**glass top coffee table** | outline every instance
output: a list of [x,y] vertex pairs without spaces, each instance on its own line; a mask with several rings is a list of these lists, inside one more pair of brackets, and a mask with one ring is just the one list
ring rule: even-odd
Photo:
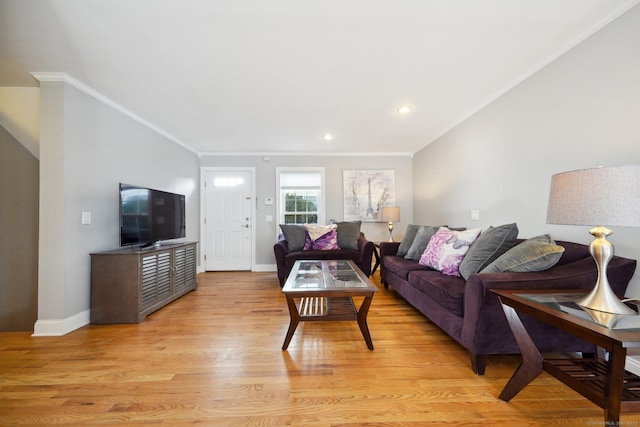
[[[286,297],[291,320],[282,348],[286,350],[300,321],[351,321],[356,320],[369,350],[374,350],[367,323],[367,316],[374,294],[378,289],[361,271],[351,260],[298,260],[294,265],[283,287],[282,291]],[[361,306],[357,309],[352,297],[363,297]]]
[[[522,355],[522,362],[500,394],[500,399],[508,402],[544,370],[599,406],[604,409],[604,425],[621,425],[619,421],[621,412],[640,412],[640,377],[625,370],[625,362],[627,354],[640,354],[640,314],[619,315],[586,309],[577,305],[576,301],[583,296],[585,291],[533,290],[524,291],[508,290],[492,290],[500,299],[506,316]],[[524,314],[589,341],[608,352],[608,359],[590,358],[572,358],[548,359],[541,356],[518,315]]]

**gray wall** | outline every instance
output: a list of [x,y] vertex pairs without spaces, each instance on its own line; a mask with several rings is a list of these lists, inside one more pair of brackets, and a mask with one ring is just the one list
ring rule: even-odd
[[[411,223],[413,206],[412,197],[412,160],[410,156],[368,156],[364,155],[354,156],[324,156],[315,154],[303,156],[278,156],[270,155],[268,162],[261,156],[203,156],[200,161],[201,167],[254,167],[256,171],[256,194],[258,201],[256,213],[256,258],[255,263],[259,266],[274,266],[273,245],[278,232],[278,222],[276,216],[277,191],[276,186],[276,167],[325,167],[326,205],[326,219],[343,220],[343,170],[362,169],[391,169],[395,171],[395,185],[396,203],[401,209],[401,221],[396,224],[393,236],[398,240],[403,234],[407,224]],[[388,236],[387,224],[379,223],[363,223],[362,230],[370,241],[386,240]],[[267,197],[274,198],[274,206],[265,206],[263,200]],[[266,221],[266,215],[273,215],[274,221],[270,223]]]
[[[41,85],[40,218],[38,321],[35,328],[36,335],[58,334],[74,329],[87,321],[90,305],[90,253],[117,248],[119,244],[118,197],[118,183],[122,182],[185,194],[187,198],[187,240],[199,240],[199,220],[198,159],[197,155],[160,135],[68,83],[43,81]],[[81,214],[84,210],[92,213],[92,225],[81,225]]]
[[37,314],[38,219],[39,171],[39,160],[0,125],[0,332],[15,331],[32,331]]
[[[556,60],[447,134],[417,153],[414,163],[414,217],[416,222],[433,224],[440,223],[481,227],[515,221],[519,224],[521,238],[549,232],[553,238],[587,243],[592,240],[587,227],[549,225],[545,223],[551,174],[578,169],[640,163],[640,57],[638,47],[640,39],[640,6],[635,8]],[[640,229],[616,227],[610,239],[615,246],[616,254],[640,260]],[[640,297],[640,274],[636,272],[627,295]],[[470,209],[480,209],[480,221],[470,222]]]

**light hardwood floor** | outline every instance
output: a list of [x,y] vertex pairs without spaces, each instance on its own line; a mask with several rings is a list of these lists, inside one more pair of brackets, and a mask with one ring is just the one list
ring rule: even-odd
[[[369,325],[375,349],[369,352],[355,322],[328,322],[300,323],[287,352],[280,350],[290,319],[275,273],[223,272],[198,275],[199,288],[135,325],[87,326],[62,337],[31,338],[29,333],[0,333],[0,425],[115,425],[294,426],[342,426],[505,425],[534,426],[538,425],[589,426],[604,425],[602,410],[545,373],[507,404],[496,398],[519,362],[518,356],[490,357],[485,376],[476,376],[471,370],[467,352],[394,293],[379,286],[369,314]],[[624,415],[621,425],[640,425],[640,415]]]

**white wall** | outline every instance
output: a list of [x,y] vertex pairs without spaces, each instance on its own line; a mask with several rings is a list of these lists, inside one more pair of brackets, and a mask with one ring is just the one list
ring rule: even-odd
[[[638,48],[640,37],[640,7],[636,7],[553,62],[493,103],[418,153],[414,161],[414,218],[417,223],[434,224],[443,222],[454,225],[486,227],[515,221],[519,224],[521,238],[549,232],[556,239],[587,243],[592,240],[587,227],[549,225],[545,223],[551,174],[577,169],[640,163],[640,56]],[[616,247],[616,254],[640,260],[640,229],[616,227],[610,239]],[[626,294],[640,297],[640,273],[636,273]],[[470,209],[480,209],[480,221],[471,222]]]
[[[395,171],[395,193],[396,203],[401,209],[401,221],[395,225],[394,238],[400,239],[404,233],[407,224],[411,223],[413,206],[412,197],[412,160],[410,156],[368,156],[364,155],[354,156],[328,156],[316,155],[294,156],[278,156],[270,155],[268,162],[261,156],[219,156],[210,155],[201,157],[200,167],[256,167],[256,194],[258,201],[256,213],[256,265],[261,266],[275,266],[273,247],[279,228],[279,224],[276,217],[276,205],[266,207],[263,201],[267,196],[277,200],[276,177],[275,167],[325,167],[326,203],[326,215],[327,221],[331,219],[342,220],[344,215],[343,204],[343,170],[362,169],[391,169]],[[387,223],[363,223],[362,230],[370,241],[388,240]],[[272,223],[266,222],[266,215],[272,215],[274,219]]]
[[37,158],[39,158],[39,136],[40,122],[39,111],[40,93],[39,88],[27,87],[0,87],[0,126],[4,127],[11,134],[28,150]]
[[[40,175],[40,214],[38,314],[34,335],[60,335],[87,323],[89,319],[90,297],[90,253],[119,248],[118,183],[122,182],[185,194],[187,206],[186,240],[199,240],[199,211],[198,156],[102,102],[64,81],[42,81],[40,105],[41,116]],[[81,225],[81,214],[84,210],[92,213],[92,225]]]

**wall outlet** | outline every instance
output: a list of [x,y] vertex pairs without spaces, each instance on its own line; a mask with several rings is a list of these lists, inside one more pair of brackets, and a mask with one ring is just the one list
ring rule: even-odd
[[470,216],[472,221],[478,221],[480,218],[480,214],[479,210],[475,209],[470,211]]

